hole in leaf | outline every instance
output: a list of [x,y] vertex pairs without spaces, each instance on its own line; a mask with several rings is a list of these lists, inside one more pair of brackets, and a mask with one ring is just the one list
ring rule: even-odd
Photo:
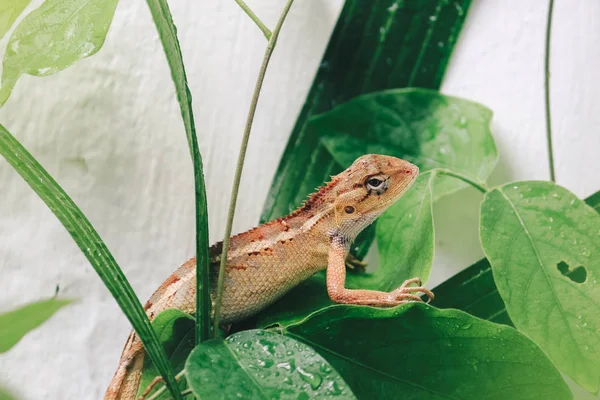
[[557,264],[558,269],[562,275],[568,278],[572,281],[578,283],[582,283],[586,281],[587,275],[587,271],[583,266],[579,266],[571,270],[569,266],[566,262],[562,261]]

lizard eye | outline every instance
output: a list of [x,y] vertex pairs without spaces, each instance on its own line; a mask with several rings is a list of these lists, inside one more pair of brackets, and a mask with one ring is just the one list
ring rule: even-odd
[[384,176],[383,176],[377,175],[379,176],[375,176],[368,178],[365,184],[368,190],[377,192],[379,194],[383,193],[387,187],[387,181]]

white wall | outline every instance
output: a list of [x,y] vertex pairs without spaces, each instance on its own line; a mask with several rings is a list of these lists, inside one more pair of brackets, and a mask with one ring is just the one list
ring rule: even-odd
[[[47,78],[22,77],[5,107],[0,110],[0,120],[41,162],[77,202],[101,234],[143,301],[162,280],[193,253],[193,201],[191,168],[186,141],[166,61],[145,1],[121,1],[103,50],[63,72]],[[12,387],[24,399],[100,399],[112,374],[130,326],[94,272],[59,223],[23,181],[2,158],[0,166],[0,311],[53,294],[57,284],[63,297],[79,298],[78,304],[64,309],[0,358],[0,383]],[[501,159],[491,182],[497,184],[516,179],[548,179],[543,100],[543,47],[547,1],[474,0],[442,89],[444,93],[465,97],[485,104],[495,111],[493,128]],[[263,35],[230,0],[209,2],[171,1],[188,72],[208,188],[211,242],[221,239],[235,163],[249,100],[265,45]],[[343,0],[298,1],[291,10],[268,73],[250,144],[234,230],[241,231],[256,224],[276,166],[313,77]],[[556,0],[552,54],[552,105],[558,182],[584,197],[600,189],[598,162],[600,110],[596,96],[600,93],[599,2],[592,0]],[[436,204],[437,244],[431,287],[483,256],[477,238],[478,193],[467,189]],[[275,25],[283,0],[251,0],[247,1],[269,26]],[[28,10],[42,3],[36,0]],[[8,38],[0,42],[4,50]]]

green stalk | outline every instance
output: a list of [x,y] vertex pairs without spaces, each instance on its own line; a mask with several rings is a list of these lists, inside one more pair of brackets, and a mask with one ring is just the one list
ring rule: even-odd
[[548,156],[550,175],[550,180],[554,182],[556,181],[555,174],[553,148],[551,122],[550,95],[550,48],[551,30],[553,10],[554,0],[549,0],[549,5],[547,17],[546,35],[545,42],[545,70],[544,78],[545,100],[545,110],[546,124],[547,142]]
[[230,239],[240,183],[247,146],[258,101],[265,74],[281,28],[294,0],[288,0],[268,42],[252,98],[247,118],[243,137],[238,158],[237,166],[233,184],[225,233],[223,244],[219,271],[216,302],[215,307],[213,336],[216,337],[218,330],[222,300],[224,288],[225,269],[230,243]]
[[235,0],[236,2],[242,9],[251,19],[259,28],[263,33],[266,39],[269,40],[271,37],[272,33],[266,26],[258,17],[247,5],[243,0]]
[[107,247],[89,221],[78,207],[67,194],[37,161],[4,127],[0,124],[0,153],[31,187],[46,204],[64,226],[102,280],[122,310],[133,326],[155,366],[165,381],[172,396],[177,400],[182,399],[170,365],[164,350],[139,300],[125,276]]
[[439,175],[444,175],[453,177],[459,179],[475,188],[481,192],[485,194],[488,190],[484,183],[478,182],[471,178],[466,175],[447,169],[438,168],[433,170]]
[[210,338],[210,318],[211,306],[209,276],[208,233],[208,220],[207,203],[203,171],[202,160],[198,145],[192,108],[192,101],[191,94],[188,88],[186,74],[174,23],[166,0],[146,0],[151,12],[165,52],[175,86],[193,165],[195,189],[196,256],[196,274],[197,278],[196,289],[196,344]]

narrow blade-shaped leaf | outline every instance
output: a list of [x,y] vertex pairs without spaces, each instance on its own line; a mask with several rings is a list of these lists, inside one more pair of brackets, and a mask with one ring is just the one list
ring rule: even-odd
[[355,398],[348,386],[334,369],[329,365],[325,359],[308,346],[292,338],[260,330],[250,330],[236,333],[225,340],[217,339],[204,342],[197,346],[186,363],[186,377],[195,395],[199,398],[207,398],[282,399],[314,398],[325,399],[333,398],[348,399]]
[[95,54],[102,47],[114,14],[118,0],[46,0],[41,6],[27,15],[15,29],[8,43],[4,57],[0,93],[0,107],[4,104],[8,98],[20,75],[27,74],[38,76],[46,76],[60,71],[68,67],[77,61]]
[[309,93],[291,135],[269,192],[261,218],[263,222],[286,214],[298,206],[314,188],[342,169],[319,144],[319,137],[306,129],[307,122],[312,117],[356,96],[378,90],[412,86],[417,87],[438,88],[470,5],[470,0],[448,2],[441,0],[419,0],[410,2],[391,0],[372,2],[360,0],[347,0],[344,5]]
[[600,277],[600,215],[569,191],[551,182],[535,181],[526,181],[504,185],[487,193],[481,206],[480,232],[483,249],[490,262],[498,289],[506,305],[509,316],[517,328],[538,343],[558,368],[587,390],[596,393],[600,384],[600,290],[597,281]]
[[17,343],[30,331],[36,328],[48,319],[61,308],[71,303],[73,300],[51,298],[26,305],[12,311],[0,314],[0,349],[0,353],[6,352]]
[[184,125],[192,162],[194,175],[195,204],[196,246],[196,268],[197,284],[196,319],[197,323],[196,338],[197,343],[210,337],[210,312],[211,306],[209,276],[209,258],[208,253],[209,241],[207,201],[201,154],[199,150],[192,107],[192,98],[189,89],[181,51],[177,36],[177,32],[167,2],[163,0],[146,0],[151,12],[164,49],[174,83]]
[[2,39],[6,33],[10,28],[14,22],[31,1],[32,0],[0,0],[0,39]]
[[284,334],[305,342],[321,354],[340,374],[359,398],[396,398],[421,400],[434,399],[548,399],[559,400],[572,398],[569,389],[556,369],[536,344],[513,328],[484,321],[457,310],[439,310],[423,304],[414,303],[390,309],[349,306],[337,306],[317,312],[302,322],[284,328]]
[[64,226],[102,280],[138,334],[147,352],[154,362],[175,399],[181,399],[176,382],[163,349],[139,300],[125,276],[107,247],[89,221],[79,208],[60,186],[20,143],[0,124],[0,153],[46,204]]

